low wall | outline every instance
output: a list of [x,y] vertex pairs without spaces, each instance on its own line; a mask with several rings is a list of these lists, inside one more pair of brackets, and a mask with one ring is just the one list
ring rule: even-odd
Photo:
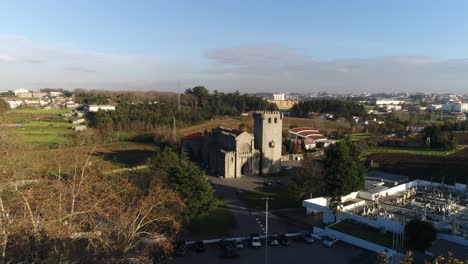
[[339,232],[328,227],[326,229],[328,235],[331,236],[335,237],[342,241],[355,246],[378,253],[384,253],[388,256],[390,257],[397,253],[394,250],[378,245],[362,239],[357,238],[353,236]]
[[299,161],[303,160],[303,155],[301,154],[290,154],[286,155],[282,155],[281,160],[284,161]]
[[347,219],[354,220],[354,221],[362,223],[375,228],[380,229],[381,227],[378,222],[369,218],[363,217],[358,215],[346,213],[341,213],[337,215],[337,221],[339,221]]
[[343,206],[342,210],[344,211],[348,211],[357,207],[362,206],[365,204],[365,200],[361,200],[361,201],[345,206]]
[[438,233],[437,236],[438,239],[442,239],[455,243],[466,246],[468,246],[468,240],[464,239],[460,237],[455,236],[442,233]]
[[388,218],[382,217],[377,217],[377,224],[385,229],[385,231],[387,231],[399,233],[403,232],[404,228],[404,226],[399,222]]

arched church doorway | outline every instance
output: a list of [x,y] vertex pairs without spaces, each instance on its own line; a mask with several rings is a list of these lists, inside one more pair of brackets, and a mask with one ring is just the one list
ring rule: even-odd
[[251,175],[250,171],[249,162],[246,162],[242,165],[241,170],[241,175],[245,176],[249,176]]

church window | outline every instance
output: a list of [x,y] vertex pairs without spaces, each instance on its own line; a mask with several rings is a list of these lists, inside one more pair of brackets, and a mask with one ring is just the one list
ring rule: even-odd
[[274,118],[274,123],[277,123],[277,118]]
[[268,118],[268,123],[271,123],[271,118]]

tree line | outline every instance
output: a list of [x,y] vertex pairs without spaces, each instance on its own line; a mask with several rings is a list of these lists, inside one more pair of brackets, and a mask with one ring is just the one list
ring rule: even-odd
[[[90,127],[95,127],[99,129],[124,130],[148,130],[172,125],[174,117],[177,121],[178,126],[191,125],[202,121],[211,119],[216,116],[237,116],[246,111],[263,110],[273,110],[277,107],[261,98],[247,95],[242,95],[237,92],[233,93],[222,93],[216,92],[210,93],[205,87],[196,87],[187,91],[182,95],[178,96],[173,100],[168,97],[161,101],[153,101],[147,98],[144,101],[136,103],[126,94],[116,95],[115,99],[118,103],[115,111],[108,111],[88,112],[87,117]],[[112,99],[102,94],[80,94],[79,92],[78,96],[83,103],[103,103]]]
[[333,113],[337,117],[343,117],[348,118],[352,116],[364,116],[366,113],[364,106],[352,101],[346,100],[324,99],[314,99],[312,100],[299,102],[299,103],[292,107],[290,111],[292,116],[299,117],[308,117],[309,113],[313,112],[322,113]]
[[441,125],[440,128],[443,131],[468,131],[468,121],[463,121],[459,122],[448,124]]

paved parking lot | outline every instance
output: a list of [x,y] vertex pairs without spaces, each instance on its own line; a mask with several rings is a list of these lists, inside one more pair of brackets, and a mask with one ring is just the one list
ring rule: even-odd
[[[325,248],[317,241],[312,244],[305,244],[301,242],[292,241],[289,247],[280,246],[272,247],[268,246],[268,264],[284,264],[307,263],[331,263],[335,264],[346,263],[372,263],[373,253],[349,245],[339,241],[333,248]],[[173,257],[173,264],[198,263],[204,263],[208,264],[221,263],[265,263],[265,245],[257,249],[250,248],[245,241],[243,249],[239,250],[240,258],[234,259],[225,259],[221,257],[222,252],[217,244],[212,244],[207,247],[207,251],[203,253],[198,253],[194,251],[190,251],[185,257]]]

